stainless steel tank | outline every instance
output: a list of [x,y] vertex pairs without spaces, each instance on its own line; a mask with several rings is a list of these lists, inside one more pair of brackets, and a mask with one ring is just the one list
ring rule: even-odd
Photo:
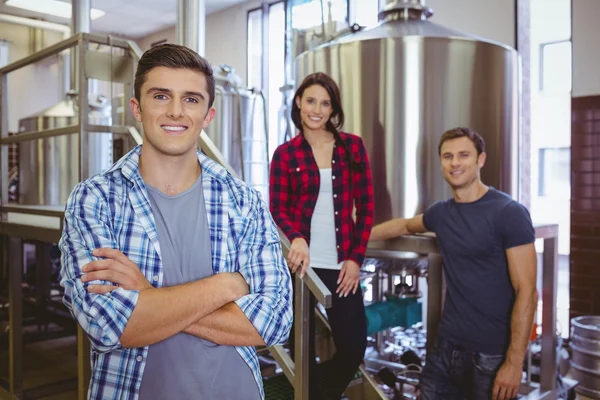
[[[32,141],[20,142],[19,147],[19,188],[18,203],[26,205],[65,205],[69,195],[76,184],[80,181],[78,156],[79,148],[79,139],[77,134],[71,134]],[[72,100],[65,100],[37,114],[19,120],[19,132],[27,132],[64,127],[77,124],[77,111]],[[113,161],[112,133],[89,133],[89,152],[88,159],[90,176],[96,174],[109,167]],[[95,125],[111,125],[111,106],[103,96],[89,95],[89,123]]]
[[321,71],[333,77],[339,83],[345,116],[344,130],[362,136],[369,153],[374,183],[376,223],[395,217],[409,217],[422,212],[435,201],[451,197],[451,193],[441,174],[437,146],[441,134],[448,129],[460,126],[473,128],[484,137],[488,148],[486,165],[482,170],[482,181],[517,197],[517,158],[519,123],[519,59],[516,51],[506,46],[456,32],[427,21],[430,11],[417,0],[397,0],[380,11],[380,24],[370,29],[346,36],[301,54],[295,59],[295,76],[297,85],[310,73]]
[[264,99],[258,91],[241,87],[239,79],[228,66],[222,65],[214,68],[216,81],[214,109],[216,109],[215,119],[209,124],[205,131],[238,176],[265,195],[268,193],[267,125],[265,117]]

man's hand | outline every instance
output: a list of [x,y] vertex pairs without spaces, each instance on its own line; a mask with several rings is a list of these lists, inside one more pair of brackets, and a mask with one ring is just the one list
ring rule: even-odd
[[107,248],[100,248],[93,251],[94,256],[104,258],[86,264],[81,270],[86,274],[81,277],[83,283],[96,280],[110,281],[116,285],[90,285],[86,288],[90,293],[103,294],[110,292],[120,287],[129,290],[141,290],[153,288],[135,263],[129,259],[119,250]]
[[499,369],[494,382],[492,400],[509,400],[516,397],[519,389],[522,377],[522,365],[515,365],[507,359]]
[[309,266],[310,260],[310,256],[308,244],[304,238],[297,238],[292,241],[290,248],[288,256],[288,265],[292,273],[295,273],[298,268],[301,268],[300,277],[301,278],[305,275],[306,270]]
[[354,295],[358,288],[359,283],[360,271],[360,267],[355,261],[351,260],[346,260],[343,265],[339,275],[338,282],[338,287],[336,291],[340,297],[346,297],[351,291]]

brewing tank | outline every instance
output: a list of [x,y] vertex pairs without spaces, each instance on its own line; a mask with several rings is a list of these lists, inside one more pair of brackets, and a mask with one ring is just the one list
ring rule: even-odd
[[380,12],[380,24],[372,28],[345,36],[297,56],[294,65],[296,85],[312,72],[326,72],[340,85],[345,121],[342,130],[360,135],[364,140],[370,159],[373,177],[375,204],[375,224],[393,217],[410,217],[422,212],[436,201],[451,197],[451,192],[440,171],[438,142],[442,132],[455,127],[471,127],[482,135],[487,143],[487,160],[482,172],[483,182],[517,197],[518,168],[516,164],[519,132],[519,58],[517,52],[510,47],[448,29],[427,20],[431,12],[417,0],[396,1]]
[[[70,194],[76,184],[80,182],[79,171],[79,134],[69,134],[30,141],[19,142],[19,187],[18,203],[25,205],[65,205]],[[72,99],[66,99],[51,107],[38,113],[19,120],[19,132],[27,132],[54,129],[78,124],[76,107]],[[113,161],[112,133],[89,133],[89,153],[87,159],[90,177],[109,167]],[[89,108],[89,124],[111,126],[111,107],[106,98],[100,95],[90,95],[88,100]]]
[[268,128],[265,116],[265,101],[259,91],[241,86],[239,78],[229,65],[214,66],[216,85],[214,107],[216,111],[214,119],[204,130],[223,155],[226,161],[239,177],[266,196],[268,192],[268,182],[267,133]]

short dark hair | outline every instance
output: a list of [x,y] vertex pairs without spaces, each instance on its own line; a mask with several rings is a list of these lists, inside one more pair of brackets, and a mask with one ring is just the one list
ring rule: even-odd
[[167,43],[152,47],[143,54],[139,61],[135,75],[134,88],[134,94],[136,99],[140,102],[141,92],[140,94],[141,87],[146,80],[146,76],[153,68],[162,67],[177,69],[188,69],[200,72],[205,75],[209,101],[208,108],[212,107],[215,97],[215,80],[212,67],[208,61],[190,48],[180,45]]
[[438,149],[438,153],[441,157],[441,150],[443,143],[449,140],[458,138],[465,137],[469,138],[474,145],[477,151],[478,156],[485,151],[485,142],[481,135],[474,130],[469,128],[457,127],[444,132],[440,139]]

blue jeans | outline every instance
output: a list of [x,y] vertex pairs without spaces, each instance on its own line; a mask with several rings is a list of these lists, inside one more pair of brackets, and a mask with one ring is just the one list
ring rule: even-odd
[[426,364],[421,374],[420,383],[421,400],[486,400],[491,399],[494,380],[497,372],[504,361],[504,354],[492,355],[472,351],[462,346],[454,344],[439,337],[432,349],[427,353]]

